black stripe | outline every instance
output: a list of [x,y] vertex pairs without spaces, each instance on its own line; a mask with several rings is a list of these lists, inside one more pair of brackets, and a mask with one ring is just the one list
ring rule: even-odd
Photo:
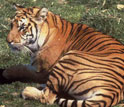
[[58,104],[60,100],[60,98],[56,98],[56,100],[54,102]]
[[[99,35],[98,33],[94,34],[95,32],[94,31],[89,31],[89,32],[87,32],[87,35],[84,35],[82,34],[80,35],[80,38],[75,38],[74,42],[71,45],[72,46],[72,49],[77,49],[80,50],[80,49],[83,50],[83,49],[80,48],[86,47],[87,45],[86,44],[88,41],[84,39],[85,38],[85,36],[89,36],[88,34],[92,34],[92,35],[90,35],[90,38],[91,36]],[[79,39],[78,41],[77,39]],[[93,34],[92,34],[93,33]]]
[[[113,94],[115,97],[112,98],[117,98],[117,104],[119,102],[119,95],[121,94],[116,91],[112,89],[103,88],[104,90],[110,91],[110,93],[113,92]],[[114,94],[114,93],[116,93]],[[117,94],[115,95],[115,94]]]
[[[108,60],[104,59],[98,59],[98,60],[106,62],[115,63],[119,64],[123,66],[123,63],[121,63],[118,61],[112,60],[113,59],[115,58],[112,58],[111,60],[109,58]],[[98,56],[98,58],[99,58],[99,57]]]
[[28,18],[27,13],[27,12],[23,10],[24,12],[25,17]]
[[122,47],[119,49],[109,49],[113,51],[119,51],[122,55],[124,53],[123,49],[121,49]]
[[99,50],[106,47],[106,46],[113,45],[117,45],[122,46],[122,43],[121,45],[118,41],[118,43],[108,43],[100,47],[99,46]]
[[[87,103],[86,102],[84,107],[91,107],[93,106]],[[82,105],[82,107],[83,107],[83,106]],[[100,106],[99,105],[99,107],[100,107]]]
[[[90,62],[103,65],[108,66],[109,66],[109,65],[96,62],[86,58],[86,57],[81,56],[83,55],[75,54],[75,57],[78,57],[86,60]],[[93,66],[87,64],[86,65],[84,61],[82,62],[76,61],[78,60],[68,59],[75,63],[82,65],[84,65],[90,67],[96,68],[97,67]],[[60,63],[62,67],[64,67],[71,70],[75,71],[75,70],[65,66]],[[72,55],[74,55],[73,53]],[[67,55],[67,54],[66,53],[66,55]],[[83,64],[83,62],[84,62],[84,63]],[[111,67],[111,66],[110,65],[110,67]]]
[[66,43],[67,43],[73,34],[74,31],[73,26],[74,28],[74,23],[70,23],[71,25],[71,30],[67,39],[66,38]]
[[60,20],[62,25],[62,29],[61,27],[62,32],[60,33],[63,33],[64,27],[63,21],[60,17]]
[[[99,42],[95,45],[94,45],[88,49],[86,50],[89,51],[90,51],[95,48],[101,44],[106,42],[111,40],[104,40],[100,42]],[[104,46],[107,46],[107,44],[105,45],[103,45],[96,50],[100,49],[103,49]],[[108,45],[116,44],[115,43],[111,43],[109,44],[108,42]]]
[[47,87],[48,87],[52,90],[55,91],[54,85],[52,81],[49,79],[47,81],[47,85],[46,83]]
[[[55,70],[54,70],[53,74],[56,73],[59,75],[59,80],[61,76],[61,79],[64,79],[66,82],[66,78],[59,72]],[[62,84],[61,85],[59,81],[58,87],[59,86],[63,85]],[[61,81],[61,80],[60,79],[60,81]]]
[[33,35],[33,39],[34,37],[32,27],[30,27],[31,34]]
[[29,9],[33,14],[33,8],[29,8]]
[[72,66],[76,65],[75,62],[75,60],[69,59],[63,59],[65,60],[60,60],[59,63],[68,64],[72,65]]
[[[82,41],[83,44],[81,44],[79,50],[82,46],[83,48],[80,50],[85,50],[86,47],[87,49],[90,45],[91,44],[100,39],[100,38],[95,39],[95,40],[91,38],[93,38],[98,35],[100,34],[94,34],[90,35],[85,41],[87,41],[83,43]],[[102,36],[101,38],[103,38]],[[93,40],[94,40],[94,41],[93,42]]]
[[83,30],[83,34],[89,30],[91,28],[88,26],[84,29]]
[[99,105],[99,107],[101,107],[100,103],[103,103],[104,104],[103,107],[106,107],[106,102],[103,100],[97,100],[99,101],[95,100],[86,100],[89,102],[95,103],[92,105]]
[[[82,80],[78,81],[74,81],[71,86],[73,87],[76,83],[81,82],[80,84],[76,85],[76,86],[72,91],[76,90],[77,89],[79,88],[77,87],[81,87],[79,86],[84,85],[88,82],[93,81],[97,81],[97,80],[101,81],[105,81],[109,83],[114,84],[118,87],[115,87],[121,90],[121,88],[118,84],[113,81],[104,79],[90,79],[89,77],[89,80],[85,80],[85,82],[82,81],[84,80],[80,81]],[[87,90],[84,91],[79,93],[76,95],[80,95],[81,93],[81,95],[86,94],[85,92],[89,93],[86,91]],[[107,86],[103,85],[105,86],[104,87],[109,87]],[[99,85],[98,87],[100,87]],[[100,86],[102,87],[104,86]],[[92,78],[92,77],[91,76],[91,78]],[[71,87],[70,86],[70,88],[71,88]],[[84,92],[84,93],[83,94],[83,92]]]
[[94,96],[100,96],[108,98],[111,100],[111,104],[108,106],[112,107],[111,106],[114,100],[114,96],[112,99],[112,96],[107,95],[103,94],[97,94]]
[[[84,46],[88,49],[91,45],[92,47],[92,44],[96,43],[97,40],[109,38],[108,39],[111,37],[99,37],[98,36],[100,34],[96,34],[92,35],[87,39],[91,39],[89,42]],[[91,38],[95,36],[97,36],[97,37],[96,39],[92,39]],[[84,50],[86,48],[81,49]],[[87,41],[87,40],[86,39],[86,41]],[[92,42],[92,40],[93,40],[93,41]],[[90,44],[90,42],[91,42],[91,43]]]
[[65,100],[61,102],[60,107],[64,107]]
[[106,86],[111,87],[116,89],[118,88],[110,83],[109,83],[107,84],[106,85]]
[[[36,35],[35,40],[34,40],[31,42],[32,44],[36,42],[38,34],[37,24],[30,18],[30,22],[32,22],[34,24],[36,32]],[[32,31],[33,28],[31,26],[31,32],[34,38],[34,35]]]
[[[89,78],[83,79],[77,80],[79,81],[75,81],[71,84],[73,84],[73,86],[77,86],[75,88],[73,87],[72,91],[74,91],[78,89],[78,87],[79,87],[85,84],[85,83],[91,81],[91,78],[92,78],[93,81],[94,79],[93,78],[97,77],[96,78],[99,76],[90,76]],[[78,83],[78,85],[74,85],[77,83]],[[86,82],[84,82],[85,80]],[[80,84],[79,85],[79,83],[80,83]]]
[[[48,29],[48,33],[44,42],[42,46],[42,47],[46,44],[49,39],[50,35],[49,36],[50,32],[50,29],[49,29]],[[48,26],[48,28],[49,28],[49,25],[47,20],[46,22]]]
[[[83,91],[77,93],[73,93],[73,95],[77,96],[81,96],[85,94],[86,94],[92,90],[96,88],[99,88],[103,89],[101,88],[107,87],[108,89],[108,86],[94,86],[92,87],[87,89]],[[112,82],[114,81],[112,81],[103,79],[103,81]],[[102,80],[100,79],[94,79],[97,80]],[[89,80],[92,81],[94,80]],[[83,83],[82,82],[82,84],[83,84]]]
[[[82,42],[83,43],[82,39],[83,40],[82,38],[84,37],[80,36],[76,38],[75,38],[71,44],[70,47],[72,48],[69,48],[73,50],[78,48],[78,46],[77,46],[81,40]],[[83,46],[83,45],[82,44],[82,46]]]
[[92,52],[88,52],[89,55],[100,57],[105,57],[111,54],[119,54],[117,55],[121,54],[124,55],[122,54],[124,53],[115,51],[113,52],[109,52],[99,53],[97,50],[96,53]]
[[[56,79],[59,87],[60,85],[60,83],[59,78],[54,74],[56,73],[52,73],[55,71],[51,71],[53,72],[49,75],[52,76],[55,78],[54,81]],[[51,81],[49,76],[48,80],[48,82],[49,80],[54,88],[54,85],[52,84],[54,84],[52,79]]]
[[[112,76],[113,77],[114,77],[116,76],[112,74],[114,73],[109,73],[108,71],[106,72],[102,71],[102,72],[97,71],[95,69],[85,69],[87,70],[94,70],[96,71],[89,71],[91,72],[87,71],[89,72],[85,72],[82,70],[86,70],[84,69],[81,70],[83,71],[79,73],[79,75],[85,73],[83,74],[88,73],[87,75],[93,73],[101,73],[99,74],[103,75],[107,74]],[[121,84],[122,82],[117,79],[115,80],[118,80]],[[101,69],[103,69],[102,67]],[[105,67],[104,69],[106,69]],[[114,79],[115,79],[116,78],[114,78]]]
[[76,27],[78,27],[75,34],[72,39],[76,37],[78,37],[79,33],[81,33],[82,27],[83,25],[82,24],[78,24],[78,26]]
[[122,59],[118,57],[115,56],[115,57],[111,59],[117,59],[123,62],[124,62],[124,59]]
[[75,69],[68,67],[66,64],[66,66],[61,63],[59,63],[63,68],[71,71],[75,71],[76,72],[76,70],[73,70]]
[[[76,54],[75,56],[83,59],[88,61],[94,63],[94,64],[98,64],[98,65],[104,65],[104,66],[113,67],[111,65],[101,63],[99,61],[96,62],[96,61],[91,60],[85,57],[83,57],[83,55]],[[83,62],[74,61],[77,62],[78,64],[81,64],[81,65],[86,65],[86,64],[84,64],[85,62],[83,61]],[[97,59],[98,60],[98,59]],[[83,63],[84,62],[84,63]]]
[[63,20],[67,23],[66,24],[64,23],[65,24],[64,28],[65,30],[63,34],[65,36],[67,32],[68,28],[68,24],[70,24],[65,20]]
[[123,82],[122,81],[118,81],[120,80],[114,76],[109,76],[105,74],[103,74],[104,76],[114,79],[112,80],[116,80],[118,82],[122,85],[123,85]]
[[82,107],[86,107],[85,106],[86,101],[84,100],[82,104]]
[[108,95],[105,95],[105,92],[104,94],[102,93],[100,94],[95,94],[95,96],[100,96],[108,98],[112,100],[112,97]]
[[57,16],[55,14],[54,17],[55,24],[57,27]]
[[64,107],[68,107],[67,104],[68,100],[65,100]]
[[55,26],[56,28],[57,26],[56,16],[51,14],[53,22]]
[[[64,70],[57,66],[56,66],[52,69],[57,71],[58,69],[58,72],[63,73],[65,74],[65,69]],[[66,75],[72,76],[68,74],[67,74]],[[61,63],[57,63],[59,64]],[[60,65],[60,66],[61,66],[62,65]]]
[[75,41],[79,40],[78,39],[83,37],[81,33],[80,35],[76,35],[73,37],[75,37],[72,43],[72,46],[75,42]]
[[99,33],[93,30],[90,30],[84,33],[82,33],[83,38],[84,37],[89,36],[87,37],[91,36],[88,34],[94,33],[98,34]]
[[124,66],[124,65],[120,66],[121,65],[111,64],[117,67],[123,71],[124,71],[124,67],[121,66]]
[[77,100],[74,100],[71,106],[72,107],[77,107]]
[[[113,72],[119,76],[119,78],[120,76],[122,80],[124,77],[124,76],[123,76],[119,73],[116,71],[110,68],[103,68],[109,70]],[[101,68],[102,68],[102,67],[101,66]]]
[[[79,47],[76,45],[82,44],[80,45],[84,45],[81,43],[84,43],[83,39],[84,37],[83,32],[82,33],[81,32],[81,29],[83,31],[82,26],[83,27],[84,26],[80,24],[76,26],[78,26],[77,30],[76,28],[76,33],[77,34],[73,35],[72,39],[71,36],[69,36],[69,38],[68,38],[66,42],[68,42],[68,39],[70,39],[71,37],[71,40],[73,40],[73,42],[72,42],[70,47],[72,48],[70,49],[77,49]],[[93,31],[88,31],[90,32],[86,32],[88,33],[95,32]],[[81,34],[80,35],[79,34],[80,32]],[[89,27],[88,26],[88,28],[89,28]],[[86,27],[86,29],[87,29],[87,28]]]

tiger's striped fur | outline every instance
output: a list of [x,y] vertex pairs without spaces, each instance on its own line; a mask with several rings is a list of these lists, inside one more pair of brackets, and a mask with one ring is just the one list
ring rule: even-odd
[[[46,89],[42,90],[43,91],[39,98],[42,103],[46,103],[51,104],[51,102],[55,102],[52,100],[57,100],[54,98],[58,97],[57,103],[61,106],[64,107],[110,107],[118,103],[122,100],[123,100],[124,86],[124,63],[123,54],[119,54],[115,53],[111,54],[103,54],[97,55],[94,51],[94,53],[83,52],[79,51],[70,51],[63,56],[54,67],[51,72],[46,85],[47,85]],[[25,93],[25,89],[22,93],[24,97],[27,92],[26,91]],[[31,92],[30,94],[33,96]],[[52,98],[50,97],[53,96]]]
[[[65,93],[66,96],[69,95],[68,97],[78,100],[82,100],[81,103],[83,106],[94,105],[99,105],[109,107],[107,106],[112,106],[116,104],[123,99],[123,87],[124,55],[124,45],[112,37],[101,33],[96,31],[92,28],[84,24],[80,24],[72,23],[63,19],[58,15],[53,14],[52,12],[45,8],[36,8],[38,7],[27,8],[16,6],[17,11],[15,16],[12,22],[12,28],[7,36],[7,40],[9,44],[13,49],[21,51],[28,49],[33,55],[32,59],[31,68],[34,67],[33,69],[29,70],[30,71],[24,74],[30,76],[33,78],[30,74],[31,71],[34,74],[39,75],[37,79],[42,83],[45,79],[45,83],[47,81],[47,85],[49,90],[55,91],[51,94],[54,96],[54,92],[60,95],[61,91]],[[60,106],[69,102],[65,100]],[[14,72],[14,76],[17,72],[17,77],[19,77],[18,71]],[[4,73],[8,75],[13,72],[8,73],[9,70]],[[49,74],[50,74],[48,82],[47,79]],[[77,105],[76,101],[72,103]],[[27,66],[26,71],[28,71],[28,67]],[[49,103],[53,103],[55,101],[51,100],[53,101]]]
[[49,12],[46,8],[39,8],[35,7],[29,8],[24,8],[16,5],[17,12],[12,22],[12,28],[9,33],[7,37],[7,40],[12,49],[20,51],[27,49],[33,54],[32,62],[32,66],[35,66],[39,72],[42,71],[48,72],[61,57],[67,52],[71,50],[79,50],[85,52],[95,52],[99,54],[124,53],[124,47],[122,44],[112,37],[101,33],[96,31],[92,28],[84,24],[75,24],[70,22],[63,19],[58,15],[53,14],[50,10]]

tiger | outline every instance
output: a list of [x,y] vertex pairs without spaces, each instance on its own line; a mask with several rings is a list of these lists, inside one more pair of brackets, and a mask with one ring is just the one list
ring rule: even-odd
[[65,53],[71,50],[77,50],[85,52],[95,52],[99,55],[100,54],[107,54],[118,53],[122,53],[122,55],[124,51],[124,47],[121,43],[111,36],[103,34],[104,33],[99,32],[85,24],[76,23],[72,23],[60,17],[60,15],[57,15],[47,9],[48,8],[30,7],[26,8],[20,5],[16,4],[14,4],[15,10],[16,8],[16,13],[12,19],[10,32],[8,34],[7,39],[6,39],[12,51],[16,52],[25,51],[26,49],[26,52],[31,54],[31,63],[26,65],[23,64],[19,65],[12,65],[14,66],[8,68],[4,71],[2,75],[9,80],[17,80],[26,81],[26,82],[30,81],[38,83],[46,83],[48,75],[50,70],[58,61],[64,54]]
[[[123,76],[124,64],[123,66],[124,58],[124,45],[110,35],[103,34],[102,32],[97,31],[93,28],[92,28],[85,24],[75,23],[70,22],[65,19],[61,18],[60,15],[55,14],[47,9],[48,8],[30,7],[26,8],[22,6],[15,4],[16,13],[12,20],[10,32],[9,32],[7,37],[7,41],[10,47],[14,51],[25,51],[25,50],[31,54],[31,64],[27,65],[19,65],[13,66],[9,68],[3,72],[3,76],[9,79],[19,79],[28,81],[28,80],[39,83],[47,83],[55,68],[56,64],[59,64],[62,58],[66,57],[66,54],[71,51],[76,51],[82,58],[76,58],[73,54],[72,60],[71,62],[71,57],[64,66],[60,65],[63,67],[67,64],[67,65],[72,64],[77,62],[77,59],[81,62],[74,68],[78,70],[82,64],[85,63],[84,66],[91,61],[92,63],[88,69],[94,69],[89,74],[85,73],[84,74],[92,77],[91,79],[94,84],[92,85],[99,83],[97,89],[104,91],[98,94],[96,92],[93,88],[88,88],[89,84],[87,82],[84,87],[82,83],[80,88],[85,91],[84,95],[72,96],[74,95],[68,92],[69,96],[79,99],[87,100],[86,99],[99,96],[99,98],[103,98],[103,100],[91,100],[85,104],[85,100],[82,104],[84,104],[84,107],[89,105],[89,102],[97,104],[103,106],[108,106],[108,105],[112,106],[119,102],[122,98],[122,95],[116,93],[122,91],[123,84],[122,80]],[[69,74],[73,76],[79,71],[75,71],[73,66],[68,66],[63,72],[61,76],[64,78],[64,75],[67,75],[68,69],[74,74]],[[83,56],[85,56],[85,53],[87,54],[85,59],[90,57],[89,61],[83,62]],[[71,89],[79,86],[77,82],[77,84],[67,89]],[[95,60],[97,57],[102,59],[102,64],[100,60]],[[104,84],[106,84],[105,90],[103,90]],[[82,76],[83,74],[80,74],[81,78],[86,78]],[[63,80],[59,82],[68,81],[70,80]],[[114,90],[116,86],[117,89],[116,92]],[[112,103],[107,102],[106,103],[106,99]],[[58,72],[62,72],[60,68]],[[112,91],[111,94],[108,88]],[[100,79],[103,77],[104,81]],[[75,92],[78,93],[79,89]],[[97,63],[100,67],[97,67]],[[95,71],[95,67],[98,68]],[[58,79],[62,79],[59,76]],[[73,78],[75,82],[77,80]],[[103,84],[100,87],[99,84]],[[87,89],[92,90],[87,93],[89,91]],[[62,89],[65,88],[63,85]],[[83,52],[84,54],[79,54]],[[89,54],[94,54],[90,56]],[[92,60],[91,56],[94,58]],[[95,73],[99,71],[100,73]],[[102,72],[104,73],[102,77]],[[61,83],[58,83],[58,87],[59,85]],[[109,87],[106,89],[107,85]],[[103,61],[104,63],[102,66]],[[54,92],[53,95],[54,97]]]
[[[124,69],[124,58],[123,60],[124,55],[123,54],[113,53],[114,57],[110,54],[102,54],[98,55],[94,52],[90,53],[91,52],[84,52],[73,50],[68,52],[55,64],[55,65],[52,69],[46,84],[46,87],[42,90],[38,90],[37,88],[33,87],[27,87],[23,90],[22,95],[24,99],[32,99],[39,100],[42,102],[40,103],[48,104],[52,104],[57,103],[61,107],[110,107],[117,104],[118,103],[124,98]],[[120,55],[120,59],[116,56]]]

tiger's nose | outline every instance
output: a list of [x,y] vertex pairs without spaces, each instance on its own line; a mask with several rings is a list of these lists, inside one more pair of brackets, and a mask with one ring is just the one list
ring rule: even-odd
[[10,44],[14,41],[12,40],[10,40],[6,39],[7,43]]
[[20,35],[16,33],[12,33],[10,32],[7,37],[6,40],[8,43],[12,43],[12,42],[16,43],[20,43],[21,39],[20,41]]
[[6,39],[6,40],[10,45],[13,41],[13,39],[9,33]]

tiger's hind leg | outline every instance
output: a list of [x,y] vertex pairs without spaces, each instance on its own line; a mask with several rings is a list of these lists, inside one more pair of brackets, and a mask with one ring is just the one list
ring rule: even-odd
[[66,107],[64,106],[69,107],[111,107],[117,104],[121,99],[119,93],[115,91],[112,91],[111,88],[108,92],[108,90],[102,90],[101,92],[99,91],[94,94],[93,95],[93,96],[87,99],[83,100],[71,100],[61,99],[61,98],[57,100],[57,103],[62,107]]
[[84,106],[85,107],[90,107],[88,106],[93,107],[111,107],[113,104],[114,97],[113,99],[114,96],[111,94],[112,95],[100,94],[96,94],[96,95],[91,98],[90,98],[86,100],[82,103]]
[[86,100],[83,104],[87,107],[89,105],[92,107],[111,107],[117,104],[118,103],[122,100],[123,100],[123,91],[121,89],[117,89],[109,87],[103,88],[101,86],[101,89],[97,90],[95,94],[90,98]]

